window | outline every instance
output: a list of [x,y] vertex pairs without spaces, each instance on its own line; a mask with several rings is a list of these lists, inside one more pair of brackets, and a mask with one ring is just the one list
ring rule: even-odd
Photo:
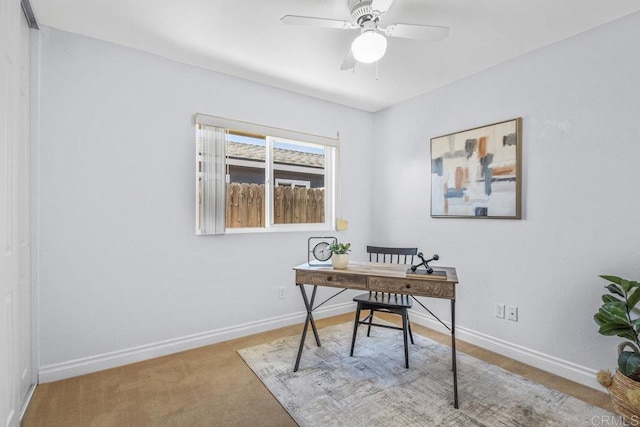
[[327,230],[332,228],[335,215],[335,167],[338,144],[337,139],[329,138],[198,114],[196,118],[197,124],[197,234],[299,230]]
[[284,186],[299,187],[310,188],[310,181],[295,180],[289,179],[280,178],[276,178],[275,182],[275,186]]

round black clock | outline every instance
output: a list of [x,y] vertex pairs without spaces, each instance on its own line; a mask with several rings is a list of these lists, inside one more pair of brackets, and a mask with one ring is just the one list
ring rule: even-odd
[[336,237],[312,237],[308,239],[308,262],[310,266],[316,266],[321,267],[331,265],[326,262],[331,258],[332,254],[330,247],[331,244],[337,242]]
[[314,246],[313,250],[313,254],[315,258],[319,261],[326,261],[330,259],[332,255],[332,251],[330,249],[330,244],[327,242],[319,242]]

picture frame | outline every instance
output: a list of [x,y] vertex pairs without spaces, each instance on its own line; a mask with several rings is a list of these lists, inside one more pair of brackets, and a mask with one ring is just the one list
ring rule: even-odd
[[430,144],[431,166],[431,218],[438,218],[521,219],[522,157],[522,117],[512,119],[432,138]]

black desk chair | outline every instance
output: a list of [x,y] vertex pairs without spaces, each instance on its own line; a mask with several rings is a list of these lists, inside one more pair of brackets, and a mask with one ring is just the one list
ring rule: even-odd
[[[370,337],[371,326],[375,326],[388,328],[402,330],[404,338],[405,362],[406,368],[409,368],[409,361],[407,335],[409,336],[412,344],[415,343],[413,339],[408,315],[408,311],[412,306],[412,301],[410,297],[406,295],[385,293],[381,292],[369,292],[352,298],[357,304],[350,356],[353,356],[354,348],[359,325],[364,324],[368,325],[367,333],[367,337]],[[371,246],[367,246],[367,250],[370,262],[375,262],[405,264],[413,264],[414,255],[417,255],[417,248],[394,248]],[[402,327],[392,326],[373,323],[374,312],[381,312],[397,314],[402,317]],[[362,310],[370,310],[370,312],[364,319],[360,320],[360,314]]]

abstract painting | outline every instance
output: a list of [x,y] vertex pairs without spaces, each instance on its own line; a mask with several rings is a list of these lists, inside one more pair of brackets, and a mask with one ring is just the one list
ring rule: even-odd
[[437,137],[431,139],[431,216],[451,218],[488,218],[521,219],[521,138],[522,118],[516,118],[511,120]]

